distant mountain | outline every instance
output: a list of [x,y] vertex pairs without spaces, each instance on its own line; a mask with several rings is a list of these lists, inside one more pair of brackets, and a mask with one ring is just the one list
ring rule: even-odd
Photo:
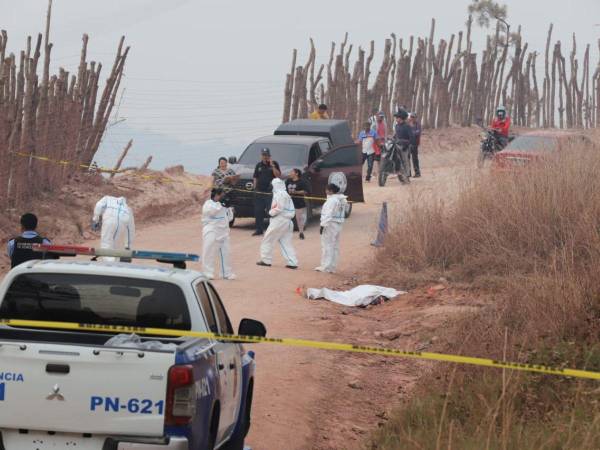
[[238,157],[249,141],[242,141],[237,145],[222,139],[217,139],[196,144],[183,143],[173,136],[145,130],[140,130],[130,127],[125,123],[121,123],[108,128],[99,150],[94,159],[101,166],[113,167],[129,139],[133,139],[133,144],[122,167],[139,166],[144,163],[148,156],[152,155],[153,159],[150,168],[158,170],[179,164],[183,165],[188,172],[200,174],[210,174],[217,165],[218,157],[223,156],[228,157],[234,155]]

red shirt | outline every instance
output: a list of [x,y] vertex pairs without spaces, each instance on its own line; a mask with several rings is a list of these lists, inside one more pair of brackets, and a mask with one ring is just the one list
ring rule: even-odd
[[387,131],[387,129],[385,121],[380,121],[382,122],[377,122],[377,144],[375,147],[375,154],[380,156],[381,152],[381,147],[386,137]]
[[491,125],[491,128],[495,129],[502,135],[506,137],[510,136],[509,135],[510,121],[510,117],[507,116],[504,120],[500,120],[500,119],[496,117],[493,121]]

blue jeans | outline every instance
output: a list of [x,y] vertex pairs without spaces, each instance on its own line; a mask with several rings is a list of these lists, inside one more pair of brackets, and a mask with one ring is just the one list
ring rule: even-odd
[[366,153],[362,153],[362,165],[364,166],[365,161],[367,161],[367,170],[366,181],[370,181],[372,175],[374,160],[374,154],[367,155]]

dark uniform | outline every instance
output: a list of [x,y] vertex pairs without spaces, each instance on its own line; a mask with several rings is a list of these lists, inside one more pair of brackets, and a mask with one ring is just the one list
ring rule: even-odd
[[415,138],[415,144],[411,148],[411,158],[414,171],[415,177],[420,177],[421,175],[420,173],[419,154],[418,150],[420,145],[421,133],[421,125],[419,121],[415,119],[415,123],[412,127]]
[[9,251],[9,255],[11,259],[11,269],[22,263],[31,260],[40,259],[44,259],[44,253],[33,251],[31,246],[34,244],[50,244],[50,241],[34,232],[26,232],[21,235],[10,240],[8,244]]
[[410,177],[410,168],[409,153],[412,146],[416,145],[416,141],[413,129],[406,121],[405,123],[395,125],[395,138],[399,141],[400,149],[400,156],[402,164],[401,175],[405,178],[405,182]]
[[274,166],[277,170],[281,170],[279,164],[275,161],[271,161],[271,165],[266,164],[261,160],[255,167],[253,178],[257,180],[254,198],[256,229],[256,233],[262,234],[264,230],[264,220],[268,215],[268,211],[271,207],[272,199],[272,195],[270,194],[272,190],[271,181],[276,177],[273,173],[272,166]]

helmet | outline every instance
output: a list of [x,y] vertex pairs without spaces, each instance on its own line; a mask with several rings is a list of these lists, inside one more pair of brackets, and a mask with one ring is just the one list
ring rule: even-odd
[[399,109],[394,115],[394,117],[398,117],[404,120],[405,120],[408,118],[408,114],[406,110],[402,109]]
[[503,114],[505,116],[507,112],[505,107],[502,105],[501,105],[497,107],[496,112],[497,115]]

